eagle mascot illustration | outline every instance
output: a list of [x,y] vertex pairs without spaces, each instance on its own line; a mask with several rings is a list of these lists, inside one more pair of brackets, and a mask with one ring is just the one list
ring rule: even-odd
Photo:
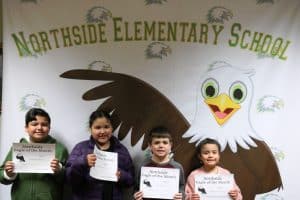
[[254,70],[242,70],[234,67],[226,63],[216,63],[203,76],[199,82],[197,93],[197,97],[195,117],[191,125],[175,106],[161,93],[158,90],[147,83],[135,77],[119,73],[80,69],[67,71],[60,76],[64,78],[84,80],[92,80],[107,81],[106,83],[91,89],[82,95],[84,100],[88,100],[105,99],[98,109],[103,109],[112,113],[113,124],[114,128],[119,127],[119,132],[118,136],[120,140],[126,137],[131,129],[131,145],[133,146],[142,138],[144,138],[142,148],[146,150],[149,130],[158,125],[163,125],[167,127],[173,135],[173,145],[174,159],[183,164],[186,176],[192,171],[199,162],[196,158],[195,152],[197,144],[206,138],[214,138],[220,143],[222,148],[220,165],[229,170],[235,175],[235,180],[240,187],[245,200],[253,200],[257,194],[265,193],[282,187],[282,183],[279,171],[273,155],[270,149],[260,136],[256,133],[253,127],[249,116],[253,92],[253,85],[250,77],[254,74]]

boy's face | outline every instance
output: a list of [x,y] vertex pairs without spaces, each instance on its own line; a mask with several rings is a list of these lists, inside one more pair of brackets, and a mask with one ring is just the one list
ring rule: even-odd
[[149,144],[149,147],[154,157],[155,157],[160,160],[164,160],[164,159],[168,158],[168,156],[171,151],[172,143],[171,143],[169,138],[153,138],[151,144]]
[[40,143],[38,142],[43,142],[46,137],[48,136],[50,129],[50,125],[46,117],[40,116],[36,116],[36,120],[34,120],[28,123],[29,124],[25,127],[25,131],[29,134],[30,141],[33,142]]

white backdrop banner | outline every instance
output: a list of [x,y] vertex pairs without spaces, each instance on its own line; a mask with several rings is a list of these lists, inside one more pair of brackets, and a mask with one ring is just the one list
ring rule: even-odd
[[[0,156],[3,161],[11,145],[25,135],[24,128],[24,116],[27,110],[33,107],[40,107],[48,111],[52,119],[51,134],[67,146],[70,151],[76,143],[89,137],[88,118],[91,112],[99,108],[111,111],[116,130],[114,134],[127,146],[135,162],[142,159],[149,154],[147,150],[147,141],[149,130],[158,125],[165,125],[173,134],[175,159],[183,165],[186,175],[193,169],[195,162],[195,147],[204,139],[210,137],[219,141],[222,148],[221,165],[235,174],[235,178],[246,200],[300,199],[296,175],[298,171],[296,166],[300,162],[298,146],[299,137],[297,131],[300,91],[300,66],[297,53],[300,52],[299,40],[300,28],[300,2],[296,0],[242,0],[238,1],[226,0],[221,1],[201,0],[124,0],[120,1],[98,0],[3,0],[3,53],[3,80],[2,123],[0,137]],[[0,185],[0,199],[9,199],[9,187]]]

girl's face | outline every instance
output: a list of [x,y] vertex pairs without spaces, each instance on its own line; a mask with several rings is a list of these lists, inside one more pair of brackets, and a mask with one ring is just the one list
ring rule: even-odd
[[25,130],[28,134],[31,142],[37,143],[42,142],[45,140],[49,133],[50,129],[50,125],[46,117],[36,115],[36,120],[31,121],[25,126]]
[[109,120],[104,117],[99,118],[95,119],[90,128],[92,137],[100,146],[104,145],[108,143],[112,135],[112,130],[113,132],[112,126]]
[[203,162],[204,167],[207,167],[212,168],[216,166],[219,162],[220,158],[220,155],[218,147],[216,144],[204,144],[199,155],[200,160]]

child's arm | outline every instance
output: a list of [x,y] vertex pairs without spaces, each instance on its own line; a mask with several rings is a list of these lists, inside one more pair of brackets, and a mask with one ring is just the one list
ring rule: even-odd
[[236,189],[233,189],[228,192],[230,193],[228,193],[233,200],[242,200],[242,197],[240,191]]
[[195,193],[195,189],[194,187],[195,183],[194,178],[195,180],[195,176],[192,172],[188,177],[185,188],[185,200],[200,200],[200,197],[198,193]]
[[83,182],[86,175],[87,174],[89,173],[89,168],[88,164],[87,157],[86,155],[82,153],[80,145],[76,145],[72,151],[67,162],[65,170],[66,172],[66,178],[69,183],[76,187],[76,186],[80,187],[82,182]]
[[183,200],[183,194],[181,193],[176,193],[173,198],[173,200]]
[[51,162],[50,165],[51,168],[54,173],[56,174],[62,169],[62,165],[60,164],[58,159],[54,158]]
[[145,160],[144,162],[137,164],[139,165],[134,167],[136,167],[135,170],[135,179],[134,190],[135,192],[133,196],[134,198],[134,200],[142,200],[143,196],[143,192],[141,191],[140,190],[140,179],[141,171],[141,167],[145,165],[144,164]]
[[135,192],[134,195],[134,200],[142,200],[143,198],[143,192],[141,191],[137,191],[139,192]]
[[66,162],[68,158],[68,152],[64,145],[58,142],[56,142],[55,153],[55,158],[51,161],[50,166],[54,173],[53,176],[54,176],[56,181],[58,184],[62,184],[64,182],[65,172],[65,168]]
[[11,161],[7,161],[4,166],[4,177],[5,175],[7,179],[10,180],[14,179],[16,177],[16,173],[14,173],[14,163]]
[[5,161],[3,163],[0,167],[0,182],[3,184],[9,184],[13,183],[13,182],[16,178],[17,174],[15,173],[13,173],[14,167],[14,165],[12,161],[12,151],[10,150],[6,157]]
[[233,189],[228,192],[230,193],[228,193],[233,200],[241,200],[243,199],[240,188],[239,187],[236,183],[234,179],[234,185]]
[[92,153],[93,154],[89,154],[86,156],[88,167],[91,168],[89,167],[94,167],[96,163],[97,157],[96,155]]
[[127,149],[123,152],[119,154],[120,158],[119,163],[120,161],[118,172],[117,171],[118,176],[119,180],[118,178],[119,183],[123,184],[127,186],[132,186],[134,183],[134,168],[133,163],[131,157]]
[[179,163],[178,167],[180,171],[179,186],[179,193],[175,194],[174,199],[175,200],[179,200],[184,199],[185,189],[185,178],[184,171],[181,165]]
[[185,200],[200,200],[200,198],[199,194],[195,193],[189,193],[191,194],[186,194],[186,196]]

